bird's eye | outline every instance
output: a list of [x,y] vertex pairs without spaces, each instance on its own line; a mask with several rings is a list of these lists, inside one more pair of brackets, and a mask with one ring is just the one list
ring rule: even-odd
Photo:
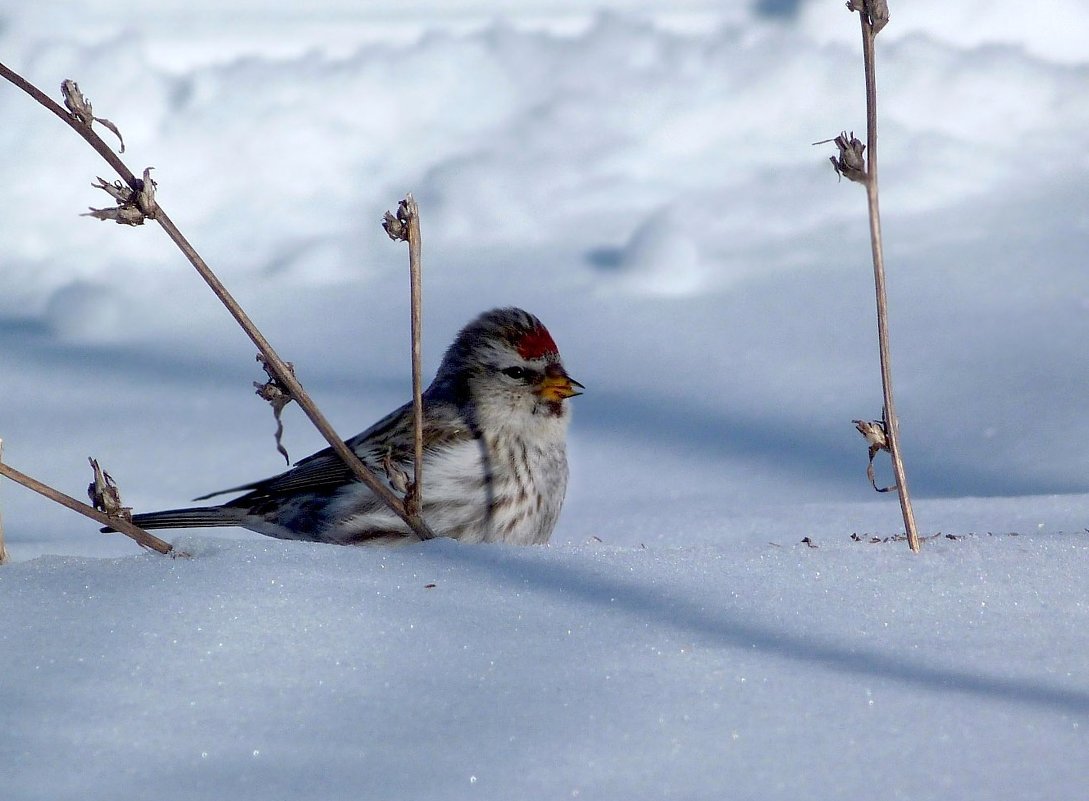
[[501,372],[513,379],[518,380],[522,380],[526,378],[529,372],[524,368],[516,366],[512,366],[504,369]]

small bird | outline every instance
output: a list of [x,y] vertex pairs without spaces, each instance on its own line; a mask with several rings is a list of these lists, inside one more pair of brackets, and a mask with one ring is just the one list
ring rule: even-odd
[[[566,402],[584,387],[567,374],[552,336],[536,316],[515,307],[487,311],[464,327],[446,352],[434,380],[423,393],[424,460],[421,515],[436,534],[466,542],[547,543],[563,504],[568,476],[565,442],[569,411]],[[330,447],[301,460],[292,469],[271,478],[202,496],[196,501],[235,491],[247,493],[222,505],[172,510],[134,515],[133,522],[144,529],[239,526],[273,537],[350,545],[415,541],[418,537],[361,482],[355,478]],[[388,484],[404,490],[404,477],[413,473],[412,403],[407,403],[346,442],[363,462]]]

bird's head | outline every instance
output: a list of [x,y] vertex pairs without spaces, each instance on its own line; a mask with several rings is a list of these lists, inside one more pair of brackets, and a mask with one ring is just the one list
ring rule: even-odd
[[464,327],[447,351],[432,386],[450,393],[460,405],[470,404],[477,422],[493,421],[517,424],[521,414],[551,419],[563,419],[567,416],[566,399],[580,394],[581,384],[568,376],[553,338],[537,317],[518,308],[503,308],[487,311]]

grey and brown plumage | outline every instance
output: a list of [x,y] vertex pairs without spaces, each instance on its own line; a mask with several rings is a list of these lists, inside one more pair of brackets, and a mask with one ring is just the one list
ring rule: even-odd
[[[488,311],[464,327],[450,346],[431,385],[423,392],[424,452],[423,517],[437,534],[468,542],[544,543],[549,539],[563,503],[568,474],[565,444],[568,415],[567,401],[582,386],[568,376],[550,333],[535,316],[515,307]],[[146,529],[239,526],[274,537],[348,544],[400,542],[416,537],[363,483],[357,481],[330,448],[298,462],[292,469],[271,478],[203,496],[196,501],[231,492],[246,493],[222,505],[180,509],[134,515],[133,523]],[[412,408],[409,402],[346,442],[378,476],[387,476],[386,459],[393,470],[412,475]]]

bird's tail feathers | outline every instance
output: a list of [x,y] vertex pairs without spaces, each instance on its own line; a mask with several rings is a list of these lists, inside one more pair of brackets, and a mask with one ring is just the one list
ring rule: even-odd
[[[133,515],[132,522],[137,526],[144,529],[160,529],[239,526],[247,510],[236,507],[224,506],[211,506],[176,509]],[[110,528],[103,528],[104,533],[114,531]]]

